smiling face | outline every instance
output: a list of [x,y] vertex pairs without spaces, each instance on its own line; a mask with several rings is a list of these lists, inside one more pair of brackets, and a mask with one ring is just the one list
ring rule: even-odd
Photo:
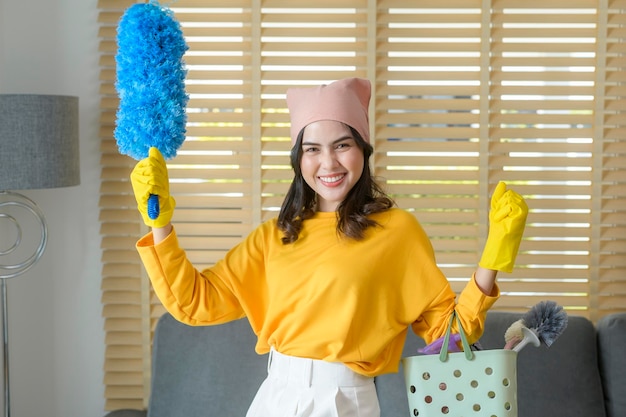
[[364,156],[363,151],[357,144],[349,128],[344,123],[328,120],[322,120],[307,125],[304,129],[302,140],[302,157],[300,163],[301,173],[307,184],[314,190],[318,197],[317,211],[327,212],[335,211],[362,175],[364,166]]

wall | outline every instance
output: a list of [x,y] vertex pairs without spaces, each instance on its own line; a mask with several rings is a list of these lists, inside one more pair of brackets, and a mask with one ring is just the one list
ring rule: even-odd
[[100,298],[100,267],[98,204],[99,181],[97,0],[0,0],[0,93],[58,94],[79,96],[80,117],[81,186],[67,188],[23,192],[36,202],[45,214],[49,229],[49,239],[46,251],[38,264],[25,274],[8,281],[11,378],[11,407],[13,417],[79,417],[100,416],[104,414],[103,385],[104,337]]

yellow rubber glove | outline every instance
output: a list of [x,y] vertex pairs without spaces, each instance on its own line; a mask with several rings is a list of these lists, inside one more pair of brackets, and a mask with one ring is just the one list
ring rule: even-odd
[[482,268],[507,272],[512,272],[515,261],[524,231],[528,210],[527,204],[521,196],[512,190],[507,190],[505,182],[499,182],[492,196],[489,217],[489,231],[481,259],[479,264]]
[[[163,227],[170,223],[175,207],[175,199],[169,195],[169,182],[167,166],[161,153],[157,148],[153,147],[149,149],[149,156],[137,163],[130,176],[131,181],[135,197],[138,205],[138,209],[141,214],[145,224],[150,227]],[[160,212],[156,219],[151,219],[148,215],[148,200],[151,194],[158,195]]]

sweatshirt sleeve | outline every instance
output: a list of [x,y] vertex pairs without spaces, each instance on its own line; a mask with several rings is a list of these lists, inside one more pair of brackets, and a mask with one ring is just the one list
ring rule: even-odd
[[[423,314],[412,326],[415,333],[429,343],[444,335],[448,325],[451,314],[455,311],[459,317],[465,333],[470,344],[476,342],[482,335],[487,312],[497,300],[500,294],[496,283],[490,295],[485,294],[480,290],[473,275],[457,299],[449,284],[445,285],[433,300],[428,308]],[[456,320],[453,325],[453,332],[458,332]]]
[[484,294],[478,286],[473,275],[471,279],[459,296],[455,309],[470,343],[476,342],[483,334],[486,317],[488,311],[500,297],[500,289],[495,282],[491,294]]
[[201,272],[196,269],[188,259],[184,250],[180,247],[176,233],[174,229],[166,239],[155,246],[151,232],[138,241],[136,247],[150,279],[156,295],[164,306],[177,320],[190,325],[204,325],[217,324],[240,318],[245,315],[241,306],[231,286],[208,269]]

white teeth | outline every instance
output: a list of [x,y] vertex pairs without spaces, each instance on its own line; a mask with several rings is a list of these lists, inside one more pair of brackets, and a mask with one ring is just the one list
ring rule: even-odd
[[344,177],[344,175],[336,175],[338,176],[326,177],[320,177],[320,180],[324,182],[330,183],[338,181]]

